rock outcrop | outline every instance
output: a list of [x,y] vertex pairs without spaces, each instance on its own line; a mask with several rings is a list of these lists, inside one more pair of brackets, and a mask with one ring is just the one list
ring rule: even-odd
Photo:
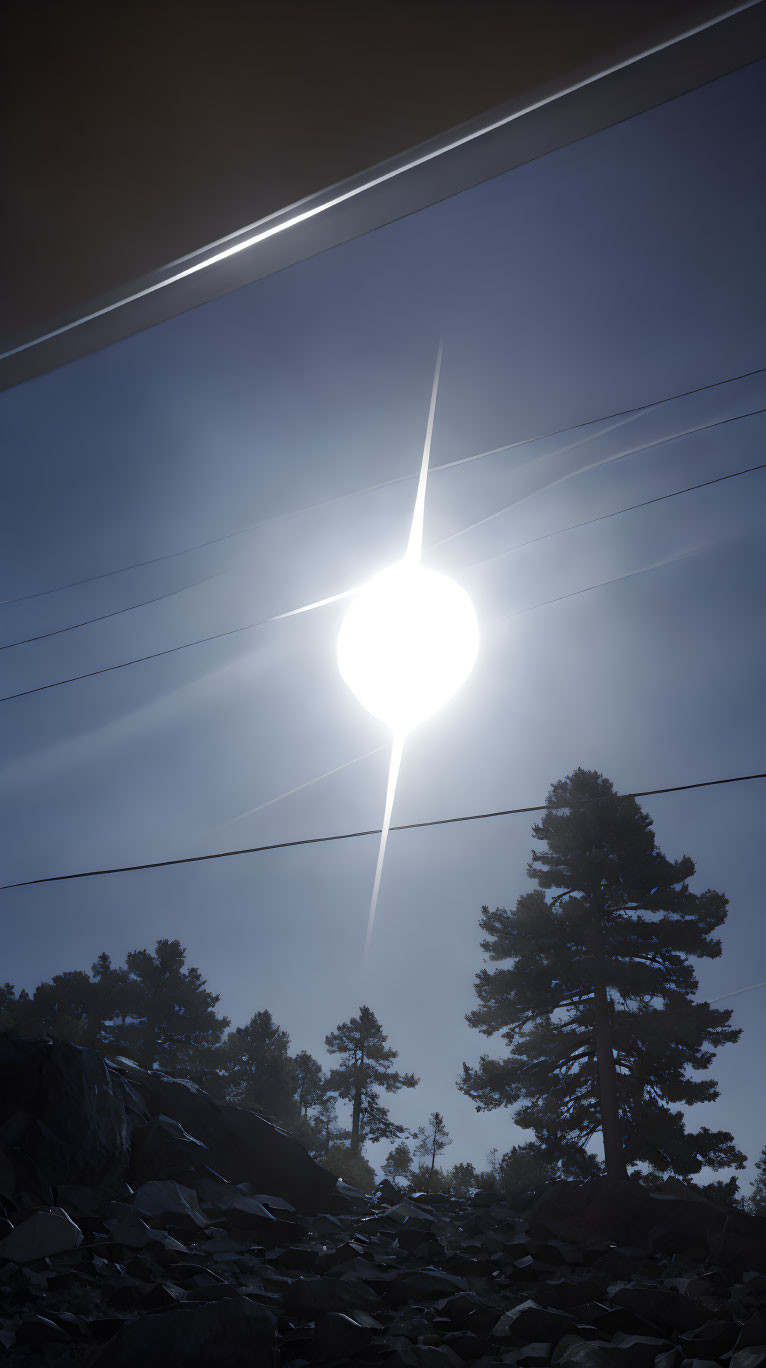
[[[183,1081],[146,1075],[127,1062],[109,1064],[70,1046],[0,1040],[0,1368],[305,1368],[501,1368],[766,1368],[766,1221],[696,1199],[656,1197],[633,1182],[551,1183],[522,1211],[486,1192],[461,1200],[422,1194],[405,1198],[388,1182],[370,1200],[330,1178],[291,1138],[250,1112],[221,1106]],[[88,1115],[91,1105],[103,1107],[102,1119]],[[72,1080],[71,1093],[61,1094],[60,1080]],[[51,1098],[66,1112],[60,1125]],[[45,1093],[46,1078],[60,1090]]]

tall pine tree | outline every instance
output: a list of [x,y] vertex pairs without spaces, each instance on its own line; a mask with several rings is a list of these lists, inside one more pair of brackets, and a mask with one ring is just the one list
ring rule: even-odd
[[218,1056],[218,1088],[229,1101],[255,1110],[282,1125],[288,1125],[297,1120],[300,1113],[295,1097],[298,1079],[295,1062],[290,1055],[290,1035],[276,1024],[269,1010],[255,1012],[248,1024],[230,1031]]
[[766,1145],[764,1145],[760,1157],[756,1162],[755,1166],[757,1174],[750,1193],[746,1201],[746,1209],[752,1213],[766,1217]]
[[395,1139],[404,1133],[404,1128],[391,1120],[387,1109],[380,1099],[380,1089],[390,1092],[417,1086],[419,1080],[412,1074],[400,1074],[392,1066],[399,1053],[387,1045],[387,1037],[373,1012],[366,1006],[361,1006],[359,1015],[339,1025],[335,1031],[326,1036],[326,1047],[330,1053],[341,1056],[341,1063],[332,1070],[328,1082],[331,1089],[352,1105],[352,1120],[350,1145],[353,1152],[359,1154],[366,1140]]
[[177,940],[157,940],[154,953],[146,949],[130,952],[126,958],[127,978],[122,1005],[124,1020],[114,1031],[116,1049],[121,1049],[146,1069],[159,1068],[201,1081],[206,1079],[212,1066],[215,1050],[229,1024],[228,1019],[215,1014],[219,996],[208,991],[200,971],[194,967],[185,968],[186,949]]
[[502,968],[480,970],[475,985],[479,1005],[466,1019],[486,1036],[501,1034],[510,1051],[502,1060],[483,1056],[475,1069],[464,1064],[459,1086],[482,1110],[522,1103],[514,1117],[519,1125],[531,1128],[545,1153],[583,1146],[600,1129],[608,1176],[626,1177],[627,1166],[646,1161],[656,1170],[683,1176],[704,1168],[743,1167],[746,1160],[727,1131],[685,1131],[681,1110],[671,1110],[672,1104],[706,1102],[719,1096],[715,1081],[686,1078],[685,1069],[708,1070],[715,1046],[737,1040],[741,1032],[728,1026],[732,1011],[691,1000],[699,984],[687,956],[718,958],[722,945],[711,933],[726,920],[727,898],[719,892],[691,893],[688,883],[696,868],[688,855],[673,863],[657,848],[651,821],[634,799],[617,799],[611,782],[598,772],[579,769],[550,788],[545,815],[532,831],[548,849],[533,852],[527,871],[538,887],[521,895],[512,910],[482,908],[483,951]]
[[430,1174],[434,1173],[437,1158],[452,1142],[441,1112],[435,1111],[429,1117],[427,1125],[418,1129],[412,1136],[416,1143],[414,1153],[419,1158]]

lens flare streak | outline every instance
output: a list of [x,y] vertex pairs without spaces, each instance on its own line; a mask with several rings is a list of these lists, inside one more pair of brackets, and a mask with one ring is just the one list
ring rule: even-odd
[[[418,565],[421,561],[425,502],[435,410],[443,351],[443,342],[439,341],[431,395],[427,425],[416,496],[405,560]],[[394,731],[389,769],[384,814],[370,905],[364,951],[365,959],[370,946],[374,925],[384,860],[397,786],[403,755],[405,731]]]

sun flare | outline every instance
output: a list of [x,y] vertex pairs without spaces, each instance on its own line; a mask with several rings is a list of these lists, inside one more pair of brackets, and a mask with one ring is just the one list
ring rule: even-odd
[[417,562],[407,558],[376,575],[356,596],[344,619],[338,638],[337,655],[340,673],[360,702],[373,715],[389,725],[400,738],[446,703],[470,673],[478,653],[479,633],[475,611],[467,592],[448,576],[423,567]]

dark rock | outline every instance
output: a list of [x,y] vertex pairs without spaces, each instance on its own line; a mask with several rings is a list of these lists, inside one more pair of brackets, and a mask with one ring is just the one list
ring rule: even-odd
[[116,1201],[127,1202],[132,1195],[132,1190],[127,1183],[118,1179],[95,1186],[57,1183],[56,1190],[57,1201],[69,1214],[75,1220],[94,1221],[106,1214],[109,1203]]
[[393,1354],[385,1359],[386,1368],[463,1368],[462,1360],[446,1345],[434,1346],[409,1343],[406,1339],[396,1340]]
[[681,1368],[717,1368],[716,1361],[711,1360],[686,1358],[682,1360]]
[[245,1193],[237,1186],[204,1178],[196,1184],[195,1188],[200,1204],[206,1213],[215,1219],[225,1217],[227,1224],[237,1226],[252,1226],[260,1223],[275,1226],[275,1218],[263,1203]]
[[313,1347],[320,1358],[324,1360],[336,1360],[352,1356],[365,1349],[372,1339],[372,1331],[345,1314],[338,1312],[331,1312],[317,1318]]
[[588,1341],[580,1340],[570,1344],[560,1358],[556,1359],[557,1368],[562,1368],[566,1365],[577,1365],[577,1368],[618,1368],[619,1360],[619,1351],[615,1350],[611,1344],[601,1341]]
[[16,1137],[3,1142],[20,1145],[51,1183],[95,1184],[126,1171],[129,1154],[129,1133],[123,1100],[101,1055],[65,1041],[26,1041],[3,1037],[0,1043],[0,1121],[7,1124],[26,1114],[29,1123],[21,1130],[16,1123]]
[[15,1347],[41,1348],[51,1344],[59,1344],[68,1342],[70,1337],[66,1330],[54,1321],[42,1315],[36,1315],[28,1319],[23,1320],[16,1330],[15,1337]]
[[133,1207],[153,1225],[165,1225],[187,1231],[204,1228],[211,1223],[201,1212],[196,1193],[172,1180],[153,1180],[144,1184],[135,1191],[133,1198]]
[[394,1204],[398,1202],[401,1196],[400,1190],[391,1182],[385,1177],[377,1186],[376,1193],[380,1201],[390,1204]]
[[591,1278],[581,1279],[567,1278],[558,1280],[548,1279],[538,1283],[536,1297],[544,1306],[567,1310],[571,1310],[588,1301],[598,1301],[605,1290],[600,1283]]
[[683,1358],[683,1352],[678,1346],[666,1352],[659,1354],[655,1360],[655,1368],[679,1368]]
[[164,1179],[182,1176],[205,1167],[210,1156],[207,1146],[187,1133],[180,1123],[167,1116],[161,1115],[151,1119],[148,1123],[136,1126],[133,1131],[129,1177],[137,1186],[155,1179]]
[[574,1318],[569,1314],[552,1309],[546,1309],[530,1298],[506,1312],[499,1318],[492,1330],[492,1337],[496,1339],[509,1340],[514,1344],[521,1345],[535,1341],[547,1341],[556,1342],[575,1325]]
[[375,1308],[380,1302],[375,1293],[362,1282],[351,1279],[344,1280],[325,1277],[321,1278],[298,1278],[286,1288],[283,1300],[285,1310],[289,1313],[304,1314],[311,1318],[318,1314],[333,1312],[352,1312],[356,1309]]
[[532,1203],[527,1215],[531,1232],[576,1238],[577,1228],[625,1244],[636,1245],[651,1252],[682,1250],[709,1253],[722,1265],[766,1269],[766,1221],[734,1208],[722,1208],[704,1199],[653,1193],[634,1180],[620,1180],[601,1177],[577,1183],[563,1181],[553,1184]]
[[187,1252],[184,1245],[164,1231],[151,1229],[141,1218],[137,1212],[130,1210],[126,1215],[106,1220],[104,1225],[111,1231],[111,1239],[114,1244],[138,1249],[153,1245],[161,1246],[167,1250],[182,1253]]
[[[471,1363],[492,1352],[492,1346],[489,1340],[474,1333],[465,1331],[457,1331],[446,1334],[442,1343],[466,1363]],[[537,1364],[529,1360],[529,1368],[537,1368]],[[547,1364],[548,1359],[542,1361]]]
[[480,1336],[487,1334],[498,1321],[498,1313],[497,1309],[485,1303],[474,1293],[467,1292],[458,1294],[439,1304],[440,1314],[446,1317],[451,1324],[463,1330],[474,1332]]
[[740,1327],[733,1322],[720,1321],[709,1321],[694,1329],[679,1334],[679,1343],[686,1357],[694,1357],[720,1359],[723,1353],[731,1349],[738,1337]]
[[729,1361],[730,1368],[763,1368],[766,1363],[766,1345],[741,1348]]
[[738,1337],[733,1347],[736,1352],[743,1348],[760,1346],[766,1344],[766,1314],[757,1311],[742,1324]]
[[47,1211],[39,1211],[28,1217],[13,1229],[0,1243],[0,1259],[6,1259],[18,1264],[23,1264],[52,1255],[76,1249],[83,1241],[82,1232],[61,1208],[52,1208]]
[[152,1287],[141,1299],[141,1304],[144,1310],[163,1310],[184,1302],[187,1294],[183,1289],[172,1283],[161,1283]]
[[274,1191],[300,1209],[315,1210],[331,1197],[337,1180],[311,1158],[298,1140],[253,1112],[228,1104],[217,1103],[195,1084],[189,1081],[123,1064],[121,1068],[154,1117],[165,1116],[179,1123],[187,1135],[207,1146],[208,1162],[227,1182],[251,1181],[262,1192]]
[[468,1292],[468,1286],[464,1279],[437,1269],[425,1267],[398,1277],[395,1282],[383,1289],[386,1299],[396,1305],[416,1300],[429,1300],[444,1297],[453,1292]]
[[8,1198],[12,1197],[16,1187],[15,1169],[11,1158],[4,1150],[0,1149],[0,1198]]
[[612,1345],[620,1350],[619,1359],[620,1364],[624,1364],[626,1368],[654,1368],[656,1358],[660,1355],[673,1351],[674,1347],[672,1343],[666,1340],[655,1337],[628,1335],[620,1333],[613,1336]]
[[[603,1314],[591,1311],[587,1318],[598,1328],[600,1337],[621,1333],[653,1336],[661,1326],[639,1315],[625,1307],[616,1306],[607,1310]],[[658,1301],[663,1293],[660,1287],[657,1291]]]
[[233,1297],[202,1306],[185,1306],[158,1312],[125,1324],[94,1361],[93,1368],[231,1368],[258,1368],[258,1364],[271,1368],[276,1322],[273,1313],[244,1297]]

